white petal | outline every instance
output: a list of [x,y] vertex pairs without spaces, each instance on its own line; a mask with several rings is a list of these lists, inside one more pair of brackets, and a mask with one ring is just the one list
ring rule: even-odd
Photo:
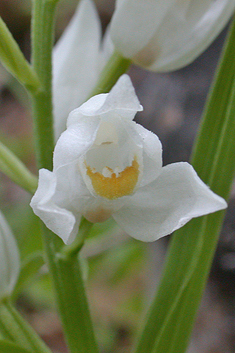
[[11,293],[15,285],[18,278],[20,268],[20,264],[19,253],[16,242],[12,233],[2,213],[0,213],[0,298],[3,298]]
[[128,234],[137,239],[144,241],[153,241],[168,234],[181,227],[192,218],[211,213],[226,208],[226,203],[222,198],[215,194],[201,181],[192,167],[187,163],[182,162],[169,165],[162,168],[162,172],[156,180],[150,184],[141,188],[131,197],[127,201],[125,205],[117,212],[112,215],[117,222]]
[[93,117],[98,115],[97,111],[98,112],[104,104],[108,94],[100,94],[90,98],[89,100],[84,103],[79,107],[71,112],[68,117],[67,123],[67,127],[77,122],[80,118],[89,117]]
[[57,138],[66,127],[66,120],[69,112],[79,106],[88,97],[94,86],[98,78],[101,67],[99,56],[101,36],[101,27],[97,12],[93,3],[91,0],[81,0],[74,16],[60,39],[55,47],[53,55],[53,87],[54,99],[53,97],[55,120],[55,134]]
[[83,204],[89,201],[92,196],[85,184],[82,177],[78,163],[76,162],[72,163],[68,165],[65,165],[59,168],[54,172],[56,176],[56,190],[54,195],[53,200],[56,204],[62,208],[68,209],[70,211],[76,216],[77,214],[81,214],[83,209]]
[[152,1],[154,0],[122,0],[117,6],[111,21],[111,36],[116,49],[118,51],[125,57],[131,58],[135,55],[144,47],[145,47],[160,24],[168,9],[177,0]]
[[55,173],[53,173],[45,169],[41,169],[39,172],[39,185],[37,190],[31,201],[30,205],[37,216],[41,218],[41,219],[49,229],[59,236],[66,244],[72,242],[77,234],[81,216],[76,215],[76,219],[73,213],[66,209],[60,207],[55,203],[53,198],[55,194],[56,189],[57,181]]
[[[143,109],[136,95],[135,90],[130,79],[129,75],[124,74],[119,78],[117,82],[111,90],[107,97],[103,106],[99,109],[99,114],[103,114],[115,110],[119,111],[120,115],[123,110],[123,119],[124,118],[134,119],[133,118],[137,111],[142,111]],[[126,111],[130,112],[130,116],[124,115]]]
[[[91,147],[95,140],[97,131],[100,123],[100,120],[94,117],[84,118],[78,118],[76,123],[69,126],[66,131],[63,132],[57,142],[54,152],[54,170],[64,165],[70,164],[79,158],[83,154]],[[71,112],[72,116],[75,113]]]
[[119,79],[115,85],[108,94],[100,94],[91,98],[77,109],[72,112],[69,117],[67,122],[67,126],[73,124],[79,117],[86,116],[100,116],[104,117],[107,115],[108,120],[113,116],[120,115],[122,118],[132,120],[134,117],[137,111],[141,111],[144,109],[140,104],[131,81],[128,75],[124,74]]
[[[189,13],[184,18],[178,17],[177,8],[178,4],[172,7],[166,16],[162,24],[158,29],[149,43],[142,53],[143,57],[146,56],[148,51],[153,53],[152,58],[155,54],[155,61],[146,65],[147,68],[153,71],[166,71],[178,69],[190,63],[206,49],[213,41],[221,31],[228,21],[234,11],[235,5],[234,0],[221,0],[209,1],[211,6],[208,6],[208,0],[207,2],[203,2],[202,7],[199,2],[197,3],[191,2],[192,6],[188,9]],[[137,56],[137,61],[141,66],[141,54],[139,59]]]
[[162,145],[157,135],[146,129],[139,124],[135,124],[135,129],[142,141],[143,151],[143,173],[142,180],[140,186],[143,186],[155,180],[161,171],[162,163]]

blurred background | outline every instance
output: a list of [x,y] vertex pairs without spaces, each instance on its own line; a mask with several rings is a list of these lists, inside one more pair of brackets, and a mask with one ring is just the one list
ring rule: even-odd
[[[110,220],[98,226],[95,226],[83,250],[81,260],[83,265],[91,309],[98,339],[102,353],[125,353],[129,352],[156,289],[170,236],[162,239],[150,245],[136,241],[127,236]],[[181,161],[188,161],[206,98],[226,34],[226,29],[202,56],[190,65],[176,72],[164,74],[151,73],[133,66],[129,72],[144,110],[136,116],[136,121],[157,134],[162,142],[164,164]],[[233,192],[208,283],[198,315],[188,353],[235,353],[235,236],[235,192]],[[26,94],[19,84],[0,66],[0,139],[16,153],[32,171],[36,173],[32,132],[32,122],[30,112],[30,105]],[[34,275],[23,288],[19,288],[20,295],[17,304],[21,312],[31,323],[55,353],[67,353],[56,309],[46,267],[39,260]],[[0,173],[0,186],[1,208],[8,220],[17,238],[21,253],[23,264],[35,259],[41,259],[42,246],[39,223],[28,205],[31,196],[9,181],[4,175]],[[28,59],[30,58],[30,20],[31,4],[30,0],[0,0],[0,13]],[[56,28],[56,38],[59,37],[72,15],[76,6],[76,0],[64,0],[59,4]],[[105,29],[114,9],[114,0],[95,0]]]

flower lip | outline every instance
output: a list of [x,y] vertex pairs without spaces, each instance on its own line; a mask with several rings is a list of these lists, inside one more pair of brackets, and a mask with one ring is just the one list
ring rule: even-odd
[[112,169],[108,167],[103,168],[102,174],[94,170],[92,170],[90,166],[86,165],[87,172],[86,173],[89,178],[90,178],[93,188],[97,194],[108,199],[112,200],[121,197],[129,195],[133,193],[138,181],[140,172],[138,163],[136,157],[134,157],[131,166],[127,166],[123,171],[119,171],[118,168]]
[[79,167],[85,183],[91,194],[95,197],[99,196],[109,200],[113,200],[130,195],[136,190],[139,185],[142,178],[143,165],[142,158],[142,144],[136,142],[126,129],[125,124],[120,124],[120,119],[114,119],[108,122],[102,118],[93,144],[79,160]]

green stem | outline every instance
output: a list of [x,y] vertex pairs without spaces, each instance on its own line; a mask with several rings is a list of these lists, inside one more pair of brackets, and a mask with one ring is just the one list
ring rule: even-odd
[[54,284],[55,284],[59,308],[62,318],[67,339],[71,352],[82,353],[97,353],[98,351],[95,340],[88,306],[83,282],[82,271],[77,256],[64,256],[58,253],[56,258],[51,265],[51,268],[55,266],[53,272],[58,274],[54,278]]
[[56,4],[55,2],[44,0],[34,0],[33,14],[32,19],[32,63],[34,69],[41,81],[42,89],[39,93],[32,95],[32,99],[34,116],[34,125],[36,140],[36,147],[37,159],[39,168],[43,167],[52,170],[52,157],[54,146],[53,123],[52,92],[51,84],[52,80],[52,52],[54,37],[54,23]]
[[0,331],[4,338],[15,343],[20,345],[25,348],[34,353],[52,353],[49,349],[30,326],[22,317],[18,312],[11,304],[8,300],[2,300],[0,303]]
[[126,72],[129,68],[132,62],[130,59],[127,59],[123,57],[118,53],[115,51],[112,55],[102,71],[98,82],[90,97],[101,93],[105,93],[109,92],[120,76]]
[[13,181],[20,186],[31,193],[34,193],[36,190],[38,182],[37,179],[26,167],[17,157],[14,153],[9,150],[4,144],[0,142],[0,170],[5,174]]
[[[47,260],[54,285],[57,302],[66,337],[71,353],[97,353],[97,348],[87,303],[78,260],[76,256],[61,256],[60,252],[63,246],[63,242],[54,234],[43,225],[44,242]],[[55,6],[55,2],[51,2],[43,0],[34,0],[33,25],[33,65],[35,70],[42,81],[43,91],[32,96],[34,117],[38,166],[40,168],[52,169],[52,156],[54,147],[53,138],[52,102],[51,87],[51,62],[53,38],[53,30]]]
[[[71,353],[97,353],[98,349],[96,344],[91,320],[83,282],[82,274],[79,261],[73,248],[71,252],[72,244],[68,252],[64,251],[65,248],[59,238],[46,228],[44,227],[45,242],[46,252],[51,274],[52,274],[58,306],[67,340]],[[90,229],[91,225],[90,223],[82,222],[82,237],[84,237]],[[77,252],[79,250],[75,247]]]

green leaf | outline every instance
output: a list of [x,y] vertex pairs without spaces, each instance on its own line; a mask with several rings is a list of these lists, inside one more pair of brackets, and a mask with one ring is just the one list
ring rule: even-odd
[[33,352],[21,347],[21,346],[18,345],[6,340],[1,340],[0,343],[0,352],[3,353],[33,353]]
[[31,91],[35,91],[39,88],[40,84],[36,74],[33,69],[24,57],[18,45],[4,22],[0,16],[0,35],[1,39],[0,44],[0,59],[7,70],[20,82],[27,88]]
[[29,255],[39,251],[43,252],[43,247],[41,235],[40,230],[41,230],[40,226],[40,222],[37,216],[35,215],[30,207],[24,203],[19,203],[21,204],[15,205],[7,211],[6,216],[9,223],[12,227],[12,229],[17,239],[21,256],[23,262]]
[[146,258],[146,247],[144,243],[136,241],[130,238],[125,242],[107,252],[106,256],[103,259],[102,263],[102,267],[108,269],[111,284],[116,284],[116,285],[128,278],[132,276],[136,271],[140,271],[143,266],[144,261]]
[[[50,349],[46,345],[33,329],[7,299],[0,302],[0,331],[1,335],[5,338],[6,342],[9,341],[13,343],[19,347],[25,347],[29,352],[34,353],[51,353]],[[1,348],[0,352],[2,352]]]
[[41,252],[37,252],[30,254],[23,262],[21,267],[21,271],[17,282],[12,295],[13,298],[16,298],[19,293],[29,284],[32,279],[37,273],[44,263],[44,260]]
[[[159,289],[151,307],[147,323],[137,346],[136,353],[150,352],[155,353],[185,353],[190,336],[194,320],[208,275],[218,239],[219,233],[223,219],[224,212],[218,212],[211,215],[193,220],[175,233],[172,239]],[[213,191],[227,199],[231,190],[235,168],[235,59],[235,23],[234,21],[224,52],[223,58],[217,74],[213,88],[211,92],[195,148],[192,163],[199,175],[205,183],[209,185]]]
[[32,193],[34,193],[37,187],[37,179],[26,167],[18,158],[15,154],[8,149],[1,141],[0,144],[0,171],[1,171],[5,174],[14,182],[26,190]]

